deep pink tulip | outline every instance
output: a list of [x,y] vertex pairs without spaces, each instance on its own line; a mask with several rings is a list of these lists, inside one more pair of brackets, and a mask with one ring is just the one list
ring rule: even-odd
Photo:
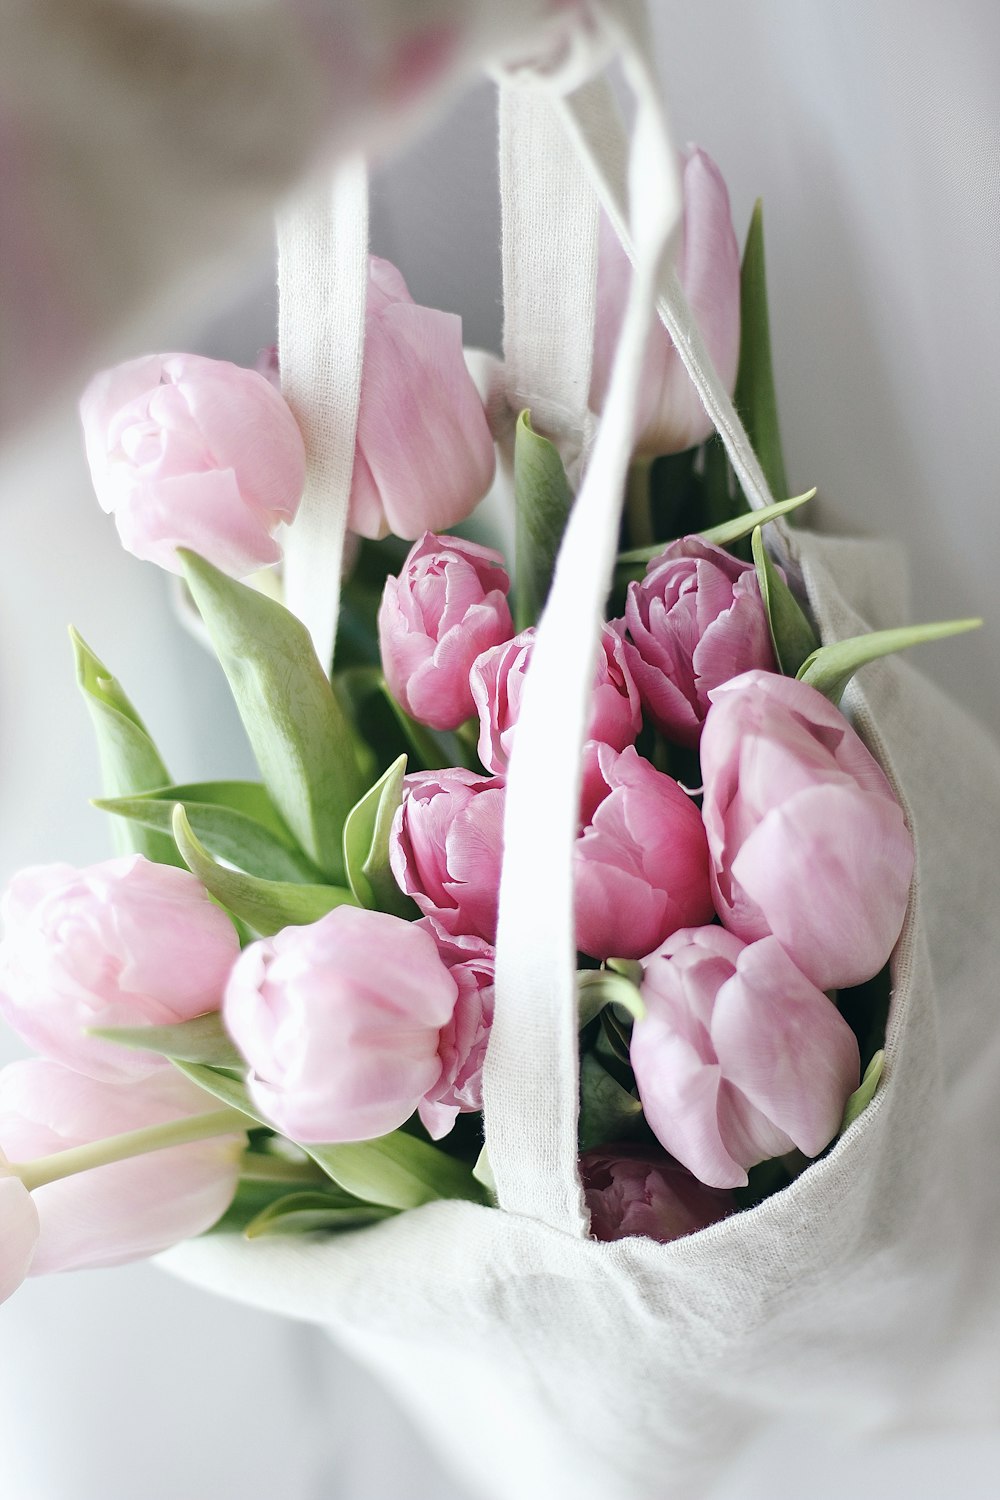
[[6,933],[0,946],[0,1013],[27,1042],[46,1055],[97,1077],[132,1076],[163,1065],[161,1059],[86,1035],[87,1028],[168,1025],[218,1008],[230,968],[240,949],[233,925],[189,871],[154,863],[135,853],[80,869],[64,864],[30,867],[13,876],[0,903]]
[[577,948],[599,960],[611,957],[638,958],[652,950],[677,928],[710,921],[713,911],[708,872],[708,851],[699,811],[675,780],[659,772],[631,746],[619,753],[607,746],[588,744],[585,748],[584,793],[584,828],[575,848],[575,908]]
[[248,1087],[262,1114],[291,1139],[312,1142],[360,1141],[379,1137],[401,1126],[441,1076],[440,1034],[453,1018],[459,986],[439,956],[433,938],[415,924],[387,914],[343,906],[308,926],[290,927],[245,949],[233,970],[223,1005],[227,1028],[250,1067]]
[[447,932],[454,935],[473,934],[491,943],[495,940],[503,836],[504,786],[502,779],[486,777],[458,768],[414,774],[405,778],[404,800],[394,819],[390,842],[390,863],[397,885],[413,899],[424,915],[433,918]]
[[475,712],[469,673],[479,654],[512,637],[513,624],[507,600],[509,580],[499,552],[457,538],[436,536],[425,532],[409,554],[399,576],[387,578],[378,617],[379,640],[384,676],[395,698],[412,718],[439,730],[455,729]]
[[746,1185],[748,1167],[797,1147],[808,1156],[818,1155],[837,1133],[848,1097],[859,1083],[859,1054],[855,1036],[832,1002],[798,970],[773,936],[746,946],[733,934],[715,925],[677,932],[643,962],[642,996],[648,1013],[632,1027],[631,1060],[646,1120],[664,1147],[703,1182],[718,1189]]
[[904,921],[914,860],[912,839],[887,778],[844,716],[816,690],[793,679],[753,670],[714,690],[701,743],[701,762],[705,791],[703,813],[712,859],[712,878],[717,910],[726,927],[748,941],[773,932],[801,971],[823,990],[859,984],[877,973],[889,957]]
[[431,918],[422,918],[416,925],[429,933],[436,943],[439,956],[449,969],[458,987],[458,996],[452,1018],[441,1031],[438,1050],[441,1061],[441,1076],[419,1104],[419,1117],[433,1140],[439,1140],[451,1131],[458,1113],[480,1111],[482,1107],[482,1071],[493,1015],[495,975],[495,953],[493,947],[480,938],[469,935],[454,937],[443,930]]
[[709,703],[710,690],[749,669],[777,670],[766,614],[754,566],[740,562],[724,550],[691,535],[669,545],[649,569],[644,579],[629,585],[624,621],[624,655],[647,714],[668,739],[693,748],[697,745]]
[[0,1149],[0,1303],[7,1299],[22,1283],[29,1271],[39,1238],[39,1223],[37,1209],[31,1194],[20,1180],[10,1169],[7,1157]]
[[[535,636],[535,628],[529,628],[508,642],[483,653],[474,663],[469,680],[480,722],[478,752],[483,765],[494,774],[506,774]],[[633,743],[641,727],[641,710],[638,693],[625,661],[621,636],[606,624],[601,633],[587,738],[621,750]]]
[[442,532],[467,517],[492,484],[495,465],[493,442],[480,397],[464,362],[460,317],[415,304],[399,271],[389,261],[371,258],[362,382],[349,518],[350,528],[365,537],[380,538],[389,532],[412,540],[427,531]]
[[[701,149],[690,152],[683,166],[684,231],[677,258],[677,272],[716,369],[730,393],[735,385],[740,345],[740,253],[731,219],[727,187],[714,161]],[[649,337],[644,366],[637,426],[637,451],[650,456],[680,451],[703,442],[712,432],[712,424],[666,330],[657,318]],[[602,214],[599,245],[596,320],[590,406],[597,413],[604,407],[632,269],[611,224]]]
[[718,1222],[736,1209],[731,1194],[707,1187],[678,1163],[654,1147],[624,1142],[618,1142],[582,1153],[579,1163],[592,1237],[600,1241],[612,1241],[638,1235],[666,1243]]
[[[225,1212],[234,1194],[246,1136],[237,1133],[149,1152],[131,1159],[90,1169],[34,1189],[41,1232],[29,1274],[114,1265],[149,1256],[206,1230]],[[22,1162],[128,1132],[211,1112],[219,1105],[170,1066],[144,1078],[111,1082],[87,1077],[56,1062],[34,1059],[11,1064],[0,1072],[0,1139],[9,1158]]]
[[188,354],[164,354],[136,358],[95,376],[81,398],[80,409],[92,478],[102,509],[113,512],[123,545],[135,555],[180,574],[176,547],[191,548],[226,573],[240,577],[279,560],[282,552],[272,536],[279,524],[295,518],[305,479],[305,453],[301,434],[289,407],[263,374],[227,362]]

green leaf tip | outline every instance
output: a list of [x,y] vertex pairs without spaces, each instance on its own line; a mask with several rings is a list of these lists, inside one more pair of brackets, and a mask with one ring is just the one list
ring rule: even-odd
[[752,552],[761,595],[765,607],[773,648],[779,669],[784,675],[794,676],[804,662],[817,647],[817,636],[790,588],[771,560],[764,545],[762,531],[759,525],[751,533]]
[[772,493],[787,496],[788,488],[780,434],[774,377],[766,276],[762,201],[758,199],[751,216],[741,268],[740,294],[741,334],[739,361],[733,401],[742,418]]
[[389,856],[390,835],[394,816],[402,801],[407,756],[403,753],[395,760],[349,813],[344,826],[344,864],[350,888],[360,905],[405,917],[413,916],[414,906],[398,887],[390,867]]
[[798,678],[819,691],[837,706],[851,678],[859,668],[882,657],[913,646],[943,639],[981,627],[983,621],[977,617],[875,631],[819,647],[802,662],[797,674]]
[[872,1057],[866,1069],[858,1089],[853,1092],[847,1100],[839,1133],[843,1134],[868,1106],[875,1094],[884,1069],[885,1053],[880,1049]]

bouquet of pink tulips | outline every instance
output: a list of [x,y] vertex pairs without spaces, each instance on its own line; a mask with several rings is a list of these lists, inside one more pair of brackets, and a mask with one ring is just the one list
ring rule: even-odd
[[[444,1197],[492,1203],[480,1123],[483,1065],[490,1039],[506,780],[534,638],[573,494],[557,449],[521,414],[512,449],[517,559],[448,529],[464,522],[494,480],[494,437],[463,359],[458,319],[414,304],[397,269],[373,260],[350,521],[361,541],[343,595],[337,651],[329,678],[301,623],[275,599],[281,528],[293,524],[305,473],[302,437],[273,375],[183,354],[140,358],[96,377],[82,400],[87,450],[98,494],[130,551],[181,575],[228,678],[262,779],[174,785],[132,700],[86,644],[74,638],[79,683],[95,725],[120,854],[83,870],[57,865],[22,870],[3,896],[0,1012],[40,1055],[0,1073],[0,1297],[28,1274],[126,1261],[210,1230],[250,1236],[325,1234],[369,1224]],[[822,645],[795,585],[770,554],[761,528],[809,497],[750,514],[665,332],[650,340],[621,556],[594,672],[574,862],[580,1050],[580,1172],[595,1238],[673,1240],[736,1213],[790,1183],[865,1109],[879,1083],[888,995],[887,963],[905,918],[913,865],[913,838],[887,777],[838,705],[852,673],[879,655],[973,622],[880,632]],[[710,159],[695,151],[685,164],[686,230],[682,277],[717,366],[732,389],[777,492],[784,492],[767,346],[759,218],[753,224],[742,276],[723,183]],[[623,254],[603,240],[591,407],[600,410],[624,295]]]

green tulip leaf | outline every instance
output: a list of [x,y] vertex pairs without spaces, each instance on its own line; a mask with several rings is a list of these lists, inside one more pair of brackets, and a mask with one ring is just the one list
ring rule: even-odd
[[176,1057],[171,1059],[172,1063],[184,1076],[224,1104],[241,1112],[257,1125],[270,1129],[274,1128],[259,1112],[251,1100],[245,1085],[240,1078],[233,1077],[230,1071],[221,1071],[215,1066],[186,1061]]
[[764,545],[760,525],[753,530],[751,538],[752,551],[762,598],[766,609],[772,643],[780,672],[792,677],[818,645],[816,634],[788,585],[771,560]]
[[792,512],[804,505],[816,495],[816,488],[755,511],[748,511],[720,525],[699,532],[703,540],[719,546],[727,546],[752,534],[755,529]]
[[351,890],[338,886],[289,883],[261,879],[220,865],[196,838],[182,804],[175,804],[172,825],[175,840],[186,864],[216,900],[235,917],[245,922],[260,936],[271,935],[290,925],[309,925],[340,905],[357,905]]
[[741,269],[741,342],[734,400],[773,494],[784,496],[788,491],[779,427],[773,369],[765,262],[762,205],[759,199],[755,206],[748,232]]
[[578,971],[577,984],[580,1029],[584,1028],[609,1004],[621,1005],[635,1020],[645,1017],[645,1007],[639,989],[630,977],[609,969]]
[[398,1130],[372,1141],[318,1145],[303,1143],[303,1149],[344,1189],[363,1200],[391,1208],[406,1209],[439,1199],[464,1199],[479,1203],[487,1202],[486,1190],[474,1177],[469,1166],[419,1138]]
[[977,618],[940,622],[876,631],[819,647],[803,661],[797,673],[798,678],[819,691],[837,706],[851,678],[860,667],[883,656],[917,645],[942,639],[980,627],[983,620]]
[[[166,785],[171,779],[144,724],[118,682],[72,627],[70,631],[78,682],[95,729],[104,791],[108,797],[126,796]],[[182,863],[171,836],[143,827],[117,821],[114,825],[115,846],[120,853],[140,853],[159,863],[178,865]]]
[[580,1082],[579,1149],[583,1151],[620,1138],[630,1133],[641,1118],[642,1108],[640,1101],[613,1078],[590,1052],[581,1057]]
[[520,412],[515,428],[514,479],[516,518],[516,624],[519,631],[537,622],[546,601],[560,544],[573,499],[560,456],[555,445],[532,429],[529,411]]
[[395,1214],[396,1210],[345,1198],[342,1204],[326,1194],[300,1192],[280,1197],[269,1203],[248,1222],[242,1231],[247,1240],[278,1235],[294,1235],[318,1232],[338,1231],[366,1226]]
[[873,1056],[866,1069],[859,1088],[852,1093],[847,1101],[839,1133],[843,1134],[868,1106],[874,1096],[883,1072],[885,1056],[884,1050],[879,1050]]
[[481,1150],[472,1171],[473,1178],[484,1187],[492,1200],[496,1200],[496,1184],[491,1165],[489,1160],[486,1146],[484,1145]]
[[220,1012],[211,1012],[189,1020],[161,1027],[92,1028],[89,1033],[126,1047],[153,1053],[173,1060],[243,1070],[245,1063],[226,1032]]
[[192,552],[177,549],[186,580],[227,677],[267,790],[289,829],[314,865],[331,880],[342,880],[342,829],[348,813],[365,789],[349,724],[300,621],[279,603],[231,579]]
[[405,917],[415,915],[414,905],[400,890],[393,876],[389,861],[389,841],[393,818],[402,801],[403,780],[406,770],[407,757],[401,754],[350,812],[344,826],[344,864],[351,890],[361,905]]

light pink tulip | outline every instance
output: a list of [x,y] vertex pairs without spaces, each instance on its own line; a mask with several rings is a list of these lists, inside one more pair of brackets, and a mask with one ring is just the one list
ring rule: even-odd
[[245,949],[232,973],[223,1005],[226,1026],[250,1067],[248,1087],[262,1114],[291,1139],[313,1142],[360,1141],[382,1136],[402,1125],[441,1076],[440,1034],[453,1018],[459,987],[439,955],[433,938],[414,924],[383,913],[344,906],[308,926],[290,927]]
[[[473,664],[470,679],[471,689],[480,721],[478,752],[484,767],[496,774],[506,774],[525,681],[532,654],[535,632],[533,626],[506,643],[483,653]],[[638,693],[625,661],[621,636],[607,624],[602,630],[594,683],[587,738],[621,750],[633,743],[641,727],[641,710]]]
[[914,859],[912,839],[887,778],[840,711],[813,688],[793,679],[753,670],[714,690],[700,748],[705,793],[703,811],[712,859],[712,878],[717,910],[726,927],[748,941],[773,933],[803,973],[824,990],[859,984],[875,975],[889,958],[905,917]]
[[509,580],[499,552],[457,538],[436,536],[426,532],[409,553],[399,576],[387,578],[378,617],[379,640],[384,675],[394,697],[415,720],[441,730],[455,729],[476,711],[468,674],[478,654],[510,638],[514,628],[507,600]]
[[643,962],[642,997],[648,1014],[632,1027],[631,1060],[647,1123],[667,1150],[709,1187],[728,1188],[746,1185],[749,1166],[798,1148],[808,1156],[817,1156],[837,1133],[847,1099],[859,1083],[859,1054],[855,1036],[832,1002],[799,971],[773,936],[748,945],[718,925],[679,931]]
[[[710,355],[725,386],[731,392],[735,384],[740,346],[740,253],[732,223],[727,187],[714,161],[701,149],[692,149],[683,166],[683,234],[677,257],[677,272]],[[645,359],[637,425],[637,452],[650,456],[681,451],[705,441],[713,426],[670,338],[658,318],[650,333]],[[591,409],[600,413],[604,405],[631,275],[631,266],[609,221],[602,214],[600,227],[595,338],[590,398]]]
[[674,780],[659,772],[630,746],[619,754],[608,746],[588,744],[585,748],[584,799],[585,825],[575,847],[575,910],[577,947],[594,958],[638,958],[653,949],[677,928],[710,921],[713,911],[708,872],[708,850],[698,809]]
[[300,431],[287,404],[262,374],[230,363],[189,354],[165,354],[137,358],[96,375],[81,398],[80,409],[92,478],[102,509],[113,513],[125,549],[174,573],[181,572],[175,548],[188,547],[225,572],[238,578],[279,560],[282,552],[272,535],[279,524],[295,518],[305,479],[305,451]]
[[190,872],[154,863],[135,853],[81,869],[65,864],[30,867],[13,876],[0,903],[6,933],[0,947],[0,1012],[22,1037],[44,1054],[97,1077],[132,1076],[163,1065],[161,1059],[86,1035],[87,1028],[167,1025],[218,1008],[230,967],[238,954],[239,944],[233,925]]
[[31,1194],[20,1180],[10,1169],[7,1157],[0,1149],[0,1303],[7,1299],[21,1284],[27,1275],[36,1251],[39,1235],[38,1212]]
[[608,1242],[636,1235],[667,1243],[719,1221],[735,1210],[735,1202],[728,1193],[706,1187],[675,1161],[653,1147],[631,1143],[619,1142],[585,1152],[578,1161],[593,1238]]
[[[203,1232],[219,1219],[232,1201],[246,1137],[238,1133],[163,1149],[82,1172],[39,1187],[33,1193],[40,1224],[39,1244],[30,1268],[30,1275],[119,1264],[148,1256]],[[11,1064],[0,1073],[0,1139],[10,1159],[25,1161],[129,1132],[211,1112],[221,1106],[170,1066],[142,1079],[110,1082],[86,1077],[56,1062],[34,1059]]]
[[490,487],[496,465],[493,444],[482,403],[464,362],[460,317],[415,304],[399,271],[389,261],[371,258],[362,382],[349,518],[350,528],[365,537],[378,538],[390,532],[412,540],[426,531],[444,531],[467,517]]
[[754,567],[741,562],[724,550],[691,535],[670,544],[651,565],[644,579],[629,585],[624,621],[624,655],[648,716],[669,740],[695,748],[709,707],[709,690],[749,669],[777,670],[766,614]]
[[414,900],[422,912],[452,935],[472,934],[492,943],[495,937],[503,838],[504,786],[502,779],[486,777],[458,768],[414,774],[405,778],[403,803],[395,815],[390,840],[390,866],[399,887]]
[[436,943],[439,956],[449,969],[458,987],[458,996],[452,1018],[441,1031],[438,1050],[441,1061],[441,1076],[419,1105],[420,1119],[433,1140],[439,1140],[451,1131],[458,1113],[480,1111],[482,1107],[482,1071],[493,1016],[495,973],[495,951],[485,940],[469,935],[454,938],[429,918],[422,918],[416,925],[429,933]]

